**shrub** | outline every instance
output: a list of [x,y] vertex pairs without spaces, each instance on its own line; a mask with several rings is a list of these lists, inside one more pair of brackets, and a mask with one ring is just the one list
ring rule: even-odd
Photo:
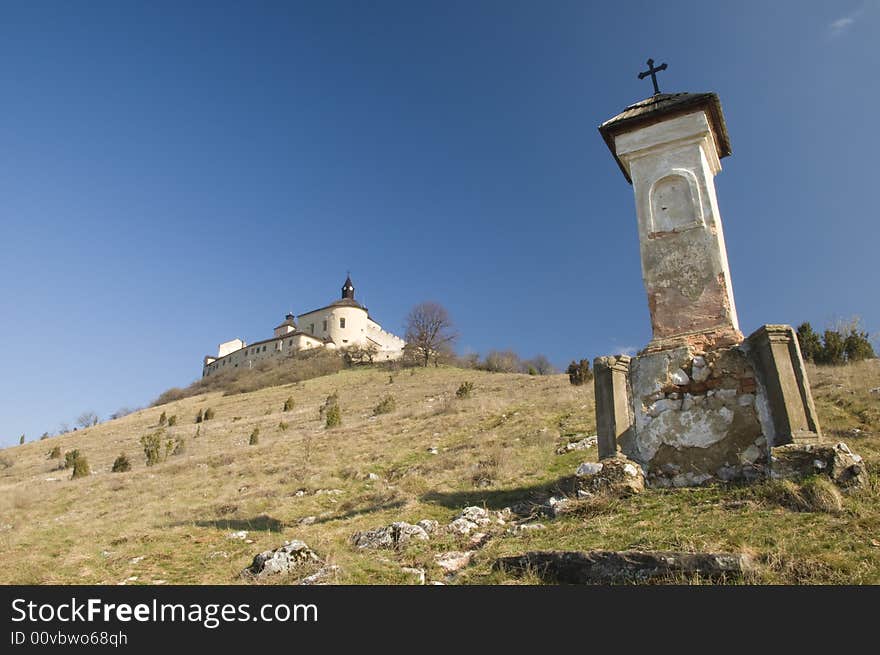
[[44,440],[49,438],[50,436],[48,432],[44,432],[40,437],[40,440]]
[[177,423],[177,417],[176,415],[172,415],[172,416],[168,418],[167,424],[170,428],[171,427],[175,426]]
[[325,418],[325,416],[330,407],[338,405],[338,393],[335,391],[327,397],[322,405],[319,410],[319,418]]
[[567,368],[566,372],[569,376],[570,383],[576,386],[580,386],[585,384],[593,379],[593,373],[590,367],[589,359],[582,359],[578,362],[572,361]]
[[75,479],[88,476],[90,475],[90,468],[86,457],[79,454],[77,450],[73,452],[77,452],[77,456],[72,464],[73,468],[71,479]]
[[523,363],[527,366],[527,372],[531,375],[550,375],[556,373],[556,369],[550,362],[546,356],[542,354],[538,354],[533,358]]
[[283,432],[287,430],[288,426],[288,423],[284,421],[280,421],[278,426],[279,430]]
[[802,355],[805,361],[811,361],[817,364],[834,365],[855,362],[875,357],[875,353],[869,337],[868,333],[861,328],[861,321],[859,317],[854,317],[848,320],[837,321],[834,328],[825,330],[821,339],[813,330],[808,322],[802,323],[797,329],[797,336]]
[[212,419],[215,417],[215,412],[213,408],[207,408],[204,413],[203,418],[204,422]]
[[844,363],[845,359],[844,342],[844,338],[839,332],[832,330],[825,330],[823,337],[823,348],[820,359],[816,363],[831,365],[839,365]]
[[199,409],[195,419],[195,423],[200,424],[203,420],[203,413],[202,409]]
[[474,386],[472,382],[466,381],[461,384],[457,390],[455,394],[456,398],[461,399],[466,399],[472,396],[474,390]]
[[328,429],[340,426],[341,424],[341,412],[338,404],[334,404],[327,408],[326,413],[325,428]]
[[25,442],[25,435],[23,434],[20,436],[19,445],[23,445]]
[[160,414],[158,422],[158,426],[161,427],[165,426],[167,422],[166,412],[164,411]]
[[396,402],[393,396],[389,394],[385,396],[374,409],[372,414],[376,415],[390,413],[394,411],[396,407]]
[[65,462],[63,467],[64,469],[71,468],[75,462],[80,456],[78,449],[74,449],[65,453]]
[[294,406],[294,400],[292,396],[289,396],[285,401],[283,405],[282,412],[288,412],[292,410]]
[[48,459],[61,459],[61,450],[60,446],[56,446],[52,448],[49,452],[47,456]]
[[249,439],[249,445],[257,445],[259,441],[259,434],[260,432],[259,427],[255,427],[251,433]]
[[130,462],[124,453],[118,456],[114,461],[112,468],[112,472],[116,473],[123,472],[127,472],[131,470],[131,466]]
[[523,370],[523,364],[518,354],[512,351],[508,350],[506,351],[490,351],[486,356],[483,366],[484,369],[491,372],[515,373]]
[[388,383],[389,385],[394,383],[394,377],[393,375],[389,375]]
[[161,429],[141,437],[140,442],[144,450],[147,466],[152,466],[161,462],[161,448],[163,433]]
[[844,351],[847,362],[854,362],[875,357],[875,352],[869,340],[869,336],[867,332],[859,331],[854,327],[844,339]]
[[182,437],[178,437],[174,438],[169,438],[165,444],[165,460],[170,456],[174,456],[182,454],[185,450],[185,439]]

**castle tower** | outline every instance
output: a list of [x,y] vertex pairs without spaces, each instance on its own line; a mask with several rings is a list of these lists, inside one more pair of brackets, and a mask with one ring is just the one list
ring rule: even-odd
[[[636,356],[599,357],[594,362],[599,458],[624,455],[642,465],[650,485],[687,486],[714,480],[756,479],[768,474],[772,449],[783,444],[818,441],[820,433],[808,380],[794,332],[790,326],[767,325],[745,340],[739,329],[714,179],[721,169],[720,159],[732,153],[719,98],[715,93],[660,94],[655,81],[655,95],[630,106],[598,128],[635,195],[642,272],[652,324],[652,341]],[[649,59],[649,76],[659,71]]]
[[347,299],[354,300],[354,287],[350,278],[350,274],[348,274],[344,283],[342,287],[342,292],[341,299]]

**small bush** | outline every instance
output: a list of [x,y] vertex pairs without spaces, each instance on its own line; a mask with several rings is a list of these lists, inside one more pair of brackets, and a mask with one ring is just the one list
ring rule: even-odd
[[159,417],[158,424],[159,427],[162,427],[166,425],[167,421],[166,412],[164,411],[163,410]]
[[165,460],[170,456],[176,456],[185,452],[185,439],[182,437],[178,437],[174,438],[169,438],[165,444]]
[[472,382],[466,381],[461,384],[457,390],[455,394],[456,398],[461,399],[466,399],[472,396],[474,390],[474,386]]
[[195,418],[195,423],[198,424],[202,422],[203,420],[203,412],[200,408]]
[[389,375],[388,385],[389,384],[393,384],[394,382],[394,377],[393,375]]
[[259,442],[259,434],[260,432],[259,427],[255,427],[251,433],[249,439],[249,445],[257,445]]
[[161,449],[163,434],[163,430],[159,430],[140,437],[140,442],[144,450],[147,466],[152,466],[161,462]]
[[60,446],[56,446],[52,448],[49,452],[47,456],[48,459],[60,459],[62,454]]
[[338,393],[335,391],[327,397],[322,405],[319,410],[319,417],[324,419],[329,408],[335,405],[338,405]]
[[280,421],[278,425],[279,430],[283,432],[287,430],[289,426],[288,427],[288,423],[284,421]]
[[65,453],[65,458],[64,469],[71,468],[75,462],[80,456],[78,449],[74,449]]
[[90,468],[86,457],[79,454],[77,450],[73,452],[77,452],[77,456],[73,463],[73,471],[70,479],[75,479],[88,476],[90,475]]
[[203,418],[204,422],[212,419],[215,417],[215,412],[213,408],[207,408],[204,413]]
[[48,432],[44,432],[40,437],[40,440],[44,440],[49,438],[50,436]]
[[20,436],[19,445],[23,445],[25,442],[25,435],[23,434]]
[[590,362],[586,359],[582,359],[578,362],[572,361],[565,372],[569,375],[570,384],[577,386],[581,386],[593,380],[593,372],[590,368]]
[[385,414],[393,412],[396,408],[396,402],[394,397],[390,394],[385,396],[374,409],[372,414],[376,415]]
[[124,453],[118,456],[114,461],[112,468],[112,472],[116,473],[127,472],[131,470],[131,466],[130,462]]
[[171,427],[175,426],[177,423],[177,417],[176,415],[172,415],[172,416],[168,418],[167,424],[170,428]]
[[289,396],[285,401],[283,405],[282,412],[288,412],[292,410],[294,406],[294,400],[292,396]]
[[327,408],[326,413],[325,428],[328,429],[340,426],[341,424],[341,412],[338,404],[335,404]]

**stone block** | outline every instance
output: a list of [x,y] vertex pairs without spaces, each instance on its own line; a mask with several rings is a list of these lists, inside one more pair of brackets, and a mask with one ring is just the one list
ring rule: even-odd
[[629,439],[632,428],[632,420],[627,379],[630,357],[622,356],[599,357],[594,360],[594,384],[597,414],[597,430],[599,459],[616,456],[618,450],[618,443]]
[[820,439],[821,433],[807,375],[795,332],[790,325],[764,325],[747,338],[746,345],[756,366],[758,380],[763,388],[767,403],[766,412],[768,439],[772,447],[792,443],[815,443]]

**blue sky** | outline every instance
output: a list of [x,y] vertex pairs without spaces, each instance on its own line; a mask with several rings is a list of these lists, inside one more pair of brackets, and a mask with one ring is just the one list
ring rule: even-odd
[[0,445],[34,438],[91,409],[103,418],[121,406],[145,406],[167,387],[186,385],[200,375],[202,357],[227,338],[264,339],[289,309],[300,314],[335,298],[349,268],[361,299],[384,327],[400,333],[408,308],[429,298],[446,305],[458,327],[460,352],[510,348],[526,356],[544,352],[555,364],[642,347],[651,335],[640,269],[632,192],[595,129],[599,123],[651,92],[650,81],[635,78],[649,56],[670,66],[659,76],[662,91],[716,91],[721,97],[733,146],[717,184],[740,322],[746,334],[764,323],[826,323],[858,313],[871,332],[880,330],[877,205],[880,2],[456,2],[439,2],[21,2],[0,4],[0,339],[6,348],[0,383]]

